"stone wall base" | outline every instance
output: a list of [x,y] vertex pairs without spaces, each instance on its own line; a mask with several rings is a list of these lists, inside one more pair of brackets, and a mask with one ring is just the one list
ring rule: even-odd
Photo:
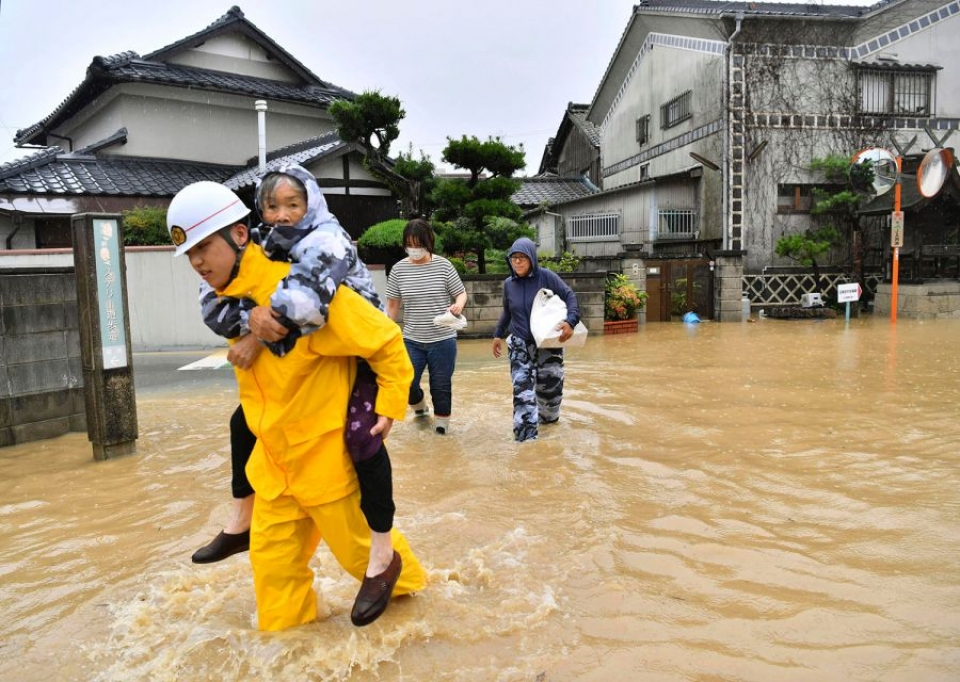
[[[960,318],[960,281],[950,280],[939,280],[918,284],[898,285],[897,306],[897,318],[925,320],[949,318]],[[892,283],[883,282],[878,284],[874,304],[875,315],[890,316],[892,297]]]

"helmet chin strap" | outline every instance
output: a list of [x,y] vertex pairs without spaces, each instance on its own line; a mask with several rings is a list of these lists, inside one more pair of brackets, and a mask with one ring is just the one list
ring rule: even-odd
[[235,279],[239,272],[241,259],[245,246],[238,246],[231,235],[232,225],[221,229],[217,232],[235,253],[235,262],[228,280],[227,285]]

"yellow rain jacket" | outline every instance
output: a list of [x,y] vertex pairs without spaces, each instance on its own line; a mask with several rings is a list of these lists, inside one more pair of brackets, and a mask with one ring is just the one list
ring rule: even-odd
[[[303,506],[314,506],[341,499],[358,489],[356,474],[345,445],[344,434],[347,407],[356,372],[355,357],[366,358],[377,377],[379,390],[375,409],[378,414],[400,420],[404,418],[413,371],[398,325],[347,286],[340,286],[330,306],[330,324],[300,339],[292,351],[280,359],[268,351],[261,352],[249,370],[236,369],[242,404],[248,425],[258,440],[245,469],[248,477],[257,494],[271,501],[284,494],[294,496]],[[247,245],[237,277],[218,295],[251,299],[262,305],[269,305],[269,296],[290,269],[290,263],[270,261],[256,243]]]

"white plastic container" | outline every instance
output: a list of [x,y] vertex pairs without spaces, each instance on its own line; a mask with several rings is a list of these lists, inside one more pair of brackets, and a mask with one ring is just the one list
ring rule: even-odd
[[751,311],[751,302],[748,297],[744,296],[741,300],[742,320],[745,321],[750,319]]

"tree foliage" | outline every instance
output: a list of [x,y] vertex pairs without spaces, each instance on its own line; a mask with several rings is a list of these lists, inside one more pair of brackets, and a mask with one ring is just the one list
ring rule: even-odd
[[353,101],[337,100],[330,105],[329,110],[337,124],[337,131],[341,140],[358,143],[375,150],[383,156],[387,156],[392,142],[399,136],[399,121],[406,116],[398,98],[382,95],[378,92],[368,91],[357,96]]
[[[817,292],[822,292],[818,265],[826,260],[832,249],[843,244],[849,237],[855,246],[859,241],[859,220],[856,212],[862,197],[851,186],[850,156],[829,155],[822,158],[815,158],[810,162],[809,169],[822,175],[824,183],[812,189],[812,202],[810,212],[815,224],[804,232],[783,234],[775,244],[776,256],[788,258],[813,269]],[[869,170],[856,169],[860,173],[873,173]]]
[[122,212],[122,224],[124,245],[132,246],[170,245],[171,241],[166,226],[167,209],[153,206],[141,206]]
[[529,236],[533,233],[527,226],[518,223],[523,211],[510,199],[520,186],[520,182],[511,176],[526,165],[524,149],[507,145],[498,138],[489,138],[483,142],[474,136],[463,135],[458,141],[448,137],[448,144],[443,153],[443,161],[469,173],[467,178],[455,178],[439,180],[431,196],[436,206],[434,215],[438,220],[450,222],[443,230],[447,253],[472,251],[477,254],[477,266],[480,273],[486,273],[486,249],[507,249],[519,236]]
[[337,126],[337,133],[341,140],[360,144],[364,150],[364,165],[370,173],[388,185],[400,198],[402,216],[429,215],[430,209],[426,202],[434,186],[434,165],[422,152],[419,160],[413,158],[412,148],[407,155],[401,153],[393,165],[389,161],[390,146],[399,136],[399,123],[406,115],[399,98],[384,95],[374,91],[367,91],[357,96],[353,101],[339,100],[331,104],[329,109]]

